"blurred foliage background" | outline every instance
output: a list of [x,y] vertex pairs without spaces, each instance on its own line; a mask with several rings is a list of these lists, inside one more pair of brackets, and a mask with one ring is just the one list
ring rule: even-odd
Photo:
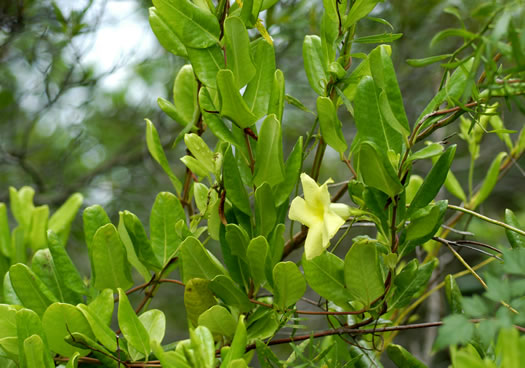
[[[8,202],[8,188],[29,185],[36,190],[35,203],[57,208],[71,193],[80,192],[86,197],[84,205],[101,204],[116,222],[119,210],[131,210],[147,225],[151,206],[158,191],[172,190],[169,180],[148,154],[144,137],[146,116],[155,123],[165,147],[170,147],[181,128],[160,110],[156,102],[158,96],[171,100],[173,79],[184,61],[168,53],[158,44],[148,24],[149,0],[80,0],[73,3],[66,0],[17,0],[0,2],[0,202]],[[393,58],[409,119],[412,123],[437,90],[442,74],[439,64],[417,69],[411,67],[404,61],[409,58],[420,58],[453,50],[460,45],[460,39],[450,38],[433,48],[428,45],[433,36],[442,29],[460,26],[459,20],[444,9],[453,6],[465,17],[465,26],[475,33],[481,26],[480,20],[468,16],[479,3],[473,0],[395,0],[380,3],[371,15],[391,22],[394,33],[404,33],[403,37],[393,43]],[[277,65],[285,73],[287,94],[294,96],[311,109],[315,109],[315,97],[303,71],[302,44],[305,34],[319,34],[321,10],[320,0],[280,0],[277,6],[264,13],[263,20],[275,42]],[[497,185],[491,200],[486,202],[480,211],[496,218],[502,218],[504,208],[510,207],[523,219],[525,200],[522,194],[524,174],[519,161]],[[305,135],[314,122],[314,116],[288,104],[285,110],[283,136],[287,153],[299,135]],[[466,144],[455,135],[459,128],[456,123],[430,137],[435,141],[445,139],[458,145],[457,159],[453,168],[460,181],[465,182],[469,163]],[[81,219],[78,215],[68,247],[81,269],[88,273]],[[429,329],[416,339],[406,334],[402,343],[413,353],[427,360],[435,332]],[[495,154],[505,149],[502,142],[489,135],[484,145],[475,178],[481,179]],[[332,176],[336,182],[348,179],[336,153],[327,154],[320,181]],[[481,224],[466,222],[462,227],[482,236],[482,241],[496,245],[504,239],[503,231],[487,232]],[[170,331],[169,339],[186,336],[186,322],[180,311],[163,308],[171,319],[168,323],[180,329]],[[357,36],[391,31],[389,25],[366,19],[358,27]],[[419,312],[430,320],[438,320],[428,314],[439,314],[445,304],[438,294]],[[523,123],[514,106],[504,113],[507,129],[521,129]],[[178,159],[183,155],[182,147],[169,151],[169,159],[175,172],[182,175],[185,166]],[[356,131],[349,114],[340,112],[348,140]],[[460,284],[466,294],[478,291],[476,283],[465,278]],[[440,267],[449,271],[460,267],[444,254]],[[155,304],[168,303],[181,296],[171,291],[163,298],[156,299]],[[355,52],[370,50],[375,45],[356,45]],[[425,173],[428,167],[415,167]]]

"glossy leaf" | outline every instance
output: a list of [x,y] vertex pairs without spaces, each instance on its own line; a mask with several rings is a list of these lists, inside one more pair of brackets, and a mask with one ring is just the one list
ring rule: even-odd
[[146,356],[146,360],[151,351],[150,340],[148,332],[137,316],[130,303],[125,292],[120,288],[118,288],[119,299],[118,314],[118,318],[119,326],[124,336],[129,344]]
[[10,281],[17,296],[24,306],[34,311],[41,316],[47,308],[48,306],[57,301],[56,297],[53,294],[33,271],[23,264],[18,263],[10,267],[9,272]]
[[139,315],[139,319],[146,329],[150,338],[150,342],[152,343],[156,342],[160,344],[164,338],[166,326],[166,318],[164,314],[161,310],[155,309],[151,309]]
[[198,324],[206,327],[215,335],[221,335],[225,336],[229,338],[233,337],[236,327],[236,321],[232,315],[225,307],[218,305],[214,305],[201,314],[198,319]]
[[506,152],[500,152],[493,160],[488,170],[485,178],[478,193],[472,198],[472,208],[475,208],[485,201],[490,194],[494,188],[497,182],[499,177],[501,164],[504,158],[508,156]]
[[394,309],[401,308],[409,304],[416,293],[427,284],[437,263],[435,260],[426,263],[422,265],[418,265],[416,260],[411,260],[394,279],[395,290],[389,305],[389,309]]
[[353,244],[345,257],[344,266],[344,277],[346,286],[348,290],[355,298],[366,306],[369,306],[372,302],[383,294],[384,288],[383,282],[379,267],[379,261],[375,245],[367,242],[358,242]]
[[106,224],[98,229],[93,238],[92,253],[92,267],[93,273],[97,275],[93,286],[100,290],[107,288],[115,290],[120,287],[127,289],[133,285],[130,268],[127,259],[125,249],[121,241],[118,233],[113,224]]
[[348,28],[353,25],[358,21],[366,16],[374,9],[376,5],[380,0],[356,0],[353,4],[347,16],[346,20],[343,25],[344,28]]
[[254,124],[257,119],[255,115],[251,111],[239,92],[239,86],[235,79],[232,71],[223,69],[217,73],[217,87],[218,87],[221,99],[221,115],[225,116],[242,129],[249,127]]
[[437,143],[431,143],[425,147],[409,155],[408,161],[412,161],[424,159],[431,158],[440,154],[443,152],[443,147],[441,144]]
[[243,313],[247,313],[252,309],[252,305],[247,296],[245,292],[240,289],[233,281],[230,277],[223,275],[218,275],[210,283],[209,287],[217,297],[221,298],[227,305],[231,305],[237,307]]
[[17,324],[16,319],[17,311],[15,306],[4,304],[0,304],[0,346],[4,352],[14,354],[18,354],[18,345]]
[[[506,229],[506,235],[512,248],[525,248],[525,237],[513,231]],[[521,230],[523,229],[516,216],[512,210],[506,208],[505,213],[505,223]]]
[[281,126],[275,115],[271,114],[265,118],[260,129],[259,134],[256,151],[256,156],[254,176],[253,180],[256,186],[260,186],[263,182],[267,182],[270,186],[274,187],[284,180],[284,168],[282,143]]
[[[30,368],[29,362],[28,362],[24,353],[24,343],[26,339],[34,335],[39,336],[45,344],[46,356],[52,361],[50,353],[48,350],[47,340],[44,331],[40,317],[33,311],[29,309],[22,308],[16,312],[16,315],[13,322],[16,322],[16,341],[18,345],[17,353],[20,359],[20,366]],[[54,364],[48,365],[45,364],[41,366],[54,367]]]
[[179,179],[175,176],[170,167],[160,141],[160,139],[156,129],[153,124],[150,120],[146,119],[146,140],[148,149],[152,157],[158,162],[165,172],[169,177],[175,189],[179,194],[182,189],[182,185]]
[[202,278],[210,280],[216,276],[225,273],[223,266],[206,250],[199,240],[193,237],[188,237],[182,242],[180,249],[180,256],[182,261],[183,273],[183,281],[186,282],[193,278]]
[[87,306],[83,304],[78,304],[77,307],[78,309],[83,315],[87,321],[96,339],[110,351],[117,351],[117,336],[113,330],[106,324],[101,320],[97,314],[91,312]]
[[69,197],[66,201],[49,219],[48,225],[48,229],[53,231],[61,240],[64,245],[67,238],[68,238],[71,225],[77,214],[83,202],[83,196],[79,193],[75,193]]
[[410,223],[406,229],[406,240],[411,241],[416,241],[423,243],[431,238],[439,228],[442,222],[447,207],[448,201],[438,201],[435,205],[428,205],[416,211],[410,217]]
[[285,262],[280,262],[275,265],[273,269],[274,291],[274,302],[280,310],[284,310],[297,302],[303,295],[306,290],[306,283],[302,274],[295,263],[289,261]]
[[206,48],[219,43],[220,27],[216,17],[209,12],[203,10],[188,0],[154,0],[153,3],[157,9],[159,14],[168,26],[177,36],[185,46],[196,48]]
[[235,224],[226,224],[226,239],[229,245],[231,250],[231,254],[240,258],[244,261],[248,260],[246,259],[246,253],[249,241],[250,241],[248,233],[244,230],[242,226]]
[[266,238],[262,236],[257,237],[252,239],[249,244],[246,253],[251,275],[256,286],[261,285],[266,281],[266,267],[267,259],[269,251],[269,246]]
[[450,168],[455,152],[456,148],[455,144],[446,150],[440,157],[434,165],[427,176],[425,178],[423,183],[416,194],[407,212],[408,216],[416,210],[425,206],[433,200],[441,188],[444,183]]
[[47,205],[39,206],[34,208],[32,212],[30,228],[28,234],[28,241],[30,246],[34,250],[42,249],[47,247],[47,241],[46,232],[48,227],[48,223],[49,209]]
[[406,367],[417,368],[424,368],[428,367],[416,358],[409,352],[405,348],[400,345],[394,344],[390,344],[387,348],[387,353],[389,357],[394,363],[397,367],[402,368]]
[[233,340],[230,349],[228,353],[224,358],[220,368],[226,368],[230,367],[231,362],[237,359],[242,358],[245,352],[247,341],[247,335],[246,326],[244,320],[244,315],[240,315],[237,326]]
[[31,268],[40,279],[49,289],[58,300],[65,303],[64,290],[62,290],[62,286],[59,282],[59,278],[61,276],[56,269],[49,249],[41,249],[36,252],[33,257],[31,264]]
[[151,211],[150,220],[150,224],[151,246],[157,258],[159,259],[162,266],[166,265],[174,255],[178,248],[181,242],[180,238],[174,230],[176,223],[180,220],[186,221],[186,216],[178,198],[169,192],[160,192],[157,196]]
[[0,203],[0,254],[6,257],[11,257],[12,250],[11,245],[11,234],[8,221],[7,209],[5,203]]
[[303,52],[304,68],[311,87],[318,95],[323,96],[325,95],[325,91],[326,85],[330,79],[326,72],[327,68],[327,62],[322,51],[321,39],[317,36],[313,35],[305,36],[303,44]]
[[54,303],[46,310],[42,318],[42,323],[50,349],[59,354],[67,357],[72,356],[75,352],[79,352],[83,356],[88,354],[89,350],[76,348],[67,343],[64,339],[72,333],[76,332],[81,333],[91,338],[95,338],[88,322],[82,313],[73,305],[61,303]]
[[218,71],[225,68],[224,55],[219,45],[214,45],[205,49],[189,48],[187,49],[188,57],[198,79],[206,86],[212,88],[217,88],[216,83],[216,77]]
[[251,209],[249,199],[242,181],[235,157],[233,156],[232,149],[228,148],[225,154],[223,164],[223,179],[228,199],[233,203],[233,205],[247,215],[251,215]]
[[177,74],[174,82],[173,93],[173,100],[176,111],[182,121],[178,122],[184,126],[193,123],[198,108],[197,101],[197,82],[194,74],[192,65],[188,64],[182,67]]
[[130,264],[138,271],[145,281],[149,281],[151,277],[150,272],[146,266],[138,259],[133,243],[129,235],[125,225],[124,218],[124,212],[120,211],[119,216],[118,232],[121,240],[126,250],[127,259]]
[[184,292],[184,303],[186,310],[186,315],[193,326],[197,326],[199,317],[203,313],[213,306],[217,304],[217,302],[209,286],[211,281],[199,278],[191,278],[186,284]]
[[274,73],[274,77],[272,86],[272,90],[268,107],[268,114],[275,114],[278,120],[278,121],[282,121],[283,114],[284,108],[285,86],[285,81],[283,73],[280,69],[276,69]]
[[109,289],[105,289],[96,296],[96,298],[91,301],[88,306],[90,313],[95,315],[99,318],[101,322],[108,326],[109,326],[112,320],[114,305],[113,290],[108,288]]
[[100,205],[93,205],[86,208],[83,213],[83,221],[84,235],[90,257],[92,253],[92,244],[94,235],[99,228],[111,222],[108,216],[104,210]]
[[73,332],[67,335],[64,339],[69,345],[79,348],[89,347],[94,358],[99,360],[101,364],[106,368],[118,368],[117,362],[114,358],[110,357],[111,353],[106,348],[99,344],[92,338],[82,333],[78,332]]
[[343,153],[348,148],[342,131],[342,125],[337,116],[337,112],[336,108],[329,97],[317,97],[317,112],[322,136],[325,142],[332,147],[338,152]]
[[28,367],[55,367],[54,363],[49,353],[45,347],[41,337],[37,335],[32,335],[24,340],[23,344],[24,356],[26,362]]
[[122,217],[126,230],[133,245],[133,247],[138,258],[149,270],[158,271],[160,270],[162,266],[156,256],[153,249],[150,241],[141,222],[136,215],[128,211],[123,211]]
[[192,133],[184,135],[184,141],[186,146],[198,162],[210,173],[217,173],[216,162],[217,157],[215,153],[211,150],[203,139],[197,134]]
[[198,326],[195,330],[190,330],[190,337],[192,346],[198,366],[204,368],[216,368],[215,349],[213,337],[211,333],[206,327],[202,326]]
[[447,300],[451,313],[455,313],[459,314],[463,313],[462,300],[462,295],[453,275],[450,274],[445,277],[444,283],[445,281],[445,293]]
[[166,50],[175,55],[183,57],[187,55],[186,50],[184,46],[174,31],[173,31],[159,14],[157,9],[152,6],[149,10],[149,22],[150,26],[159,42]]
[[347,302],[353,300],[352,296],[346,288],[344,278],[344,261],[332,253],[325,252],[309,261],[303,256],[302,264],[307,283],[314,291],[324,298],[341,305],[347,305]]
[[238,17],[230,16],[224,22],[224,32],[226,43],[226,51],[228,58],[228,69],[232,70],[237,84],[241,87],[245,86],[254,76],[256,72],[250,53],[250,42],[248,33],[242,20]]
[[302,163],[302,152],[303,140],[301,135],[297,141],[286,161],[284,169],[284,179],[274,190],[274,194],[275,204],[277,207],[281,205],[290,198],[289,197],[296,185],[301,171]]
[[262,117],[268,113],[268,109],[270,98],[272,91],[275,68],[275,54],[273,46],[262,39],[252,46],[252,54],[256,69],[255,75],[248,84],[243,97],[248,107],[256,117],[258,119]]
[[396,153],[401,153],[403,142],[401,134],[393,128],[388,123],[382,116],[379,105],[380,104],[376,85],[373,78],[365,75],[358,84],[354,101],[354,115],[357,128],[357,135],[352,146],[356,148],[361,140],[369,140],[375,143],[381,149],[385,151],[392,150]]
[[402,191],[403,187],[396,173],[388,160],[380,155],[379,150],[381,149],[371,142],[365,141],[361,143],[358,155],[358,172],[362,175],[363,181],[366,185],[377,189],[393,197]]

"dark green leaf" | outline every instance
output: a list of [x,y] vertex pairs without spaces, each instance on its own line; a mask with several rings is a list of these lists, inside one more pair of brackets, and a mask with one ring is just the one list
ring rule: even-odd
[[280,262],[275,265],[273,269],[274,290],[275,298],[275,303],[279,308],[280,310],[284,310],[288,307],[296,303],[303,295],[306,290],[306,283],[302,274],[295,263],[287,261],[288,262]]
[[225,116],[242,129],[249,127],[254,124],[257,118],[250,110],[250,109],[242,97],[239,91],[239,86],[235,79],[232,71],[223,69],[217,73],[217,87],[218,87],[221,99],[221,115]]
[[224,156],[223,165],[223,179],[228,199],[233,203],[233,205],[247,215],[251,215],[251,209],[249,199],[242,181],[235,157],[233,156],[232,149],[228,148]]
[[419,266],[418,265],[416,260],[411,260],[394,279],[394,284],[396,287],[389,303],[389,309],[394,309],[401,308],[409,304],[412,299],[417,292],[428,283],[434,269],[437,264],[436,260],[431,261]]
[[266,280],[266,266],[269,250],[269,246],[267,241],[264,236],[258,236],[250,241],[246,252],[248,263],[253,280],[256,286],[262,285]]
[[296,143],[285,164],[284,173],[284,181],[279,184],[274,190],[275,205],[279,206],[289,199],[289,197],[296,185],[301,171],[302,163],[302,150],[303,140],[300,136]]
[[216,17],[211,13],[204,10],[195,5],[188,0],[154,0],[153,3],[157,9],[158,13],[168,26],[177,36],[185,46],[197,48],[207,48],[219,42],[220,27]]
[[[505,231],[510,244],[514,248],[525,248],[525,237],[513,231],[506,229]],[[509,209],[505,209],[505,222],[509,225],[521,230],[523,230],[523,228],[518,221],[517,217],[515,216],[514,212]]]
[[450,309],[453,314],[459,314],[463,313],[462,300],[462,295],[460,290],[455,280],[453,275],[450,274],[445,277],[445,293]]

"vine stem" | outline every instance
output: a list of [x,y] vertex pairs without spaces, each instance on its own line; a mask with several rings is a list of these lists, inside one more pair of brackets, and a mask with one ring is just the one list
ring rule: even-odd
[[502,227],[509,230],[517,233],[523,236],[525,236],[525,231],[521,230],[517,228],[500,221],[496,220],[480,214],[476,212],[463,207],[448,204],[448,208],[465,213],[481,219],[485,221]]

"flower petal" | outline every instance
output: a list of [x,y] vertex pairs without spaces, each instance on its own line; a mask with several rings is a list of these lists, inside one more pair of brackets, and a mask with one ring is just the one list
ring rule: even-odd
[[339,203],[331,203],[329,207],[331,211],[332,211],[339,216],[345,220],[349,218],[351,214],[351,207],[345,204]]
[[335,235],[340,228],[345,222],[346,221],[332,211],[327,211],[325,214],[323,221],[327,234],[328,238],[330,239],[335,236]]
[[313,226],[309,228],[305,243],[305,255],[307,260],[311,260],[313,258],[322,254],[324,250],[328,247],[329,241],[325,244],[323,244],[325,232],[324,226],[322,222],[319,222]]
[[307,226],[312,227],[316,223],[321,221],[322,217],[317,214],[318,213],[312,212],[311,208],[307,204],[303,198],[295,197],[290,206],[289,215],[288,215],[291,220],[298,221]]

